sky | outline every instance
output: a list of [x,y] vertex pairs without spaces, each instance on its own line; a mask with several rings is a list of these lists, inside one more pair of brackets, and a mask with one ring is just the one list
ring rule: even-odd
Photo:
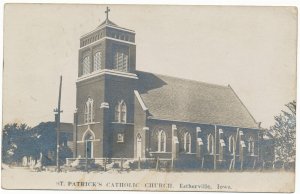
[[[137,60],[137,69],[145,71],[223,85],[230,84],[256,120],[266,127],[274,124],[274,116],[279,114],[286,104],[296,98],[296,49],[297,27],[297,10],[292,7],[187,6],[111,5],[110,20],[122,27],[135,30],[136,34]],[[73,115],[75,107],[79,41],[80,36],[95,29],[105,18],[105,5],[49,5],[36,4],[10,5],[6,4],[4,16],[4,60],[3,83],[3,124],[15,122],[24,123],[33,126],[43,121],[54,121],[53,109],[57,107],[59,80],[59,76],[63,75],[62,96],[62,122],[73,122]]]

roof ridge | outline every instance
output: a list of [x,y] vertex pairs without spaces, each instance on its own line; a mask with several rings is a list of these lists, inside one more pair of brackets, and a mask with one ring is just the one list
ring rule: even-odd
[[224,85],[212,83],[203,82],[203,81],[196,80],[185,78],[177,77],[169,75],[162,74],[158,73],[153,73],[144,71],[136,70],[138,72],[144,73],[148,73],[161,76],[167,77],[171,78],[178,79],[191,82],[199,83],[209,85],[218,87],[227,88],[229,89],[230,85],[229,87],[229,83],[228,85]]
[[228,86],[238,100],[246,110],[251,117],[253,119],[254,123],[258,124],[258,123],[254,117],[246,106],[234,90],[229,84]]

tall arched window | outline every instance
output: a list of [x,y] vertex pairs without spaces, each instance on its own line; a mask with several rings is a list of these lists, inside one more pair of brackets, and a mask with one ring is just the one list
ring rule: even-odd
[[127,109],[126,104],[123,100],[121,101],[120,101],[116,104],[115,109],[115,122],[117,122],[126,123],[127,119]]
[[125,49],[117,49],[115,53],[114,52],[114,57],[113,66],[115,70],[127,72],[128,70],[128,55],[125,51]]
[[83,62],[83,75],[90,73],[90,60],[89,56],[85,56],[87,57],[84,57]]
[[115,122],[119,122],[120,120],[120,116],[119,103],[117,103],[117,105],[115,107]]
[[214,152],[214,139],[212,135],[210,134],[209,133],[207,140],[207,149],[209,154],[213,154]]
[[102,56],[101,52],[96,52],[94,55],[94,63],[93,70],[96,71],[101,69],[101,60]]
[[160,132],[159,130],[158,137],[158,152],[166,152],[166,134],[162,129]]
[[189,132],[186,132],[184,135],[184,151],[188,153],[191,153],[191,136]]
[[94,121],[94,113],[93,108],[94,110],[93,105],[93,99],[91,99],[90,96],[85,104],[84,117],[84,121],[85,123],[89,123]]
[[253,137],[250,137],[248,140],[248,151],[250,155],[254,155],[255,143]]
[[121,122],[126,123],[126,119],[127,113],[126,115],[127,111],[127,108],[125,102],[123,102],[123,104],[122,102],[120,106],[121,112],[121,116],[120,114],[121,120]]
[[233,136],[231,135],[229,138],[229,152],[232,154],[234,154],[235,150],[235,145],[236,147],[235,142],[235,140]]
[[142,138],[140,134],[138,133],[136,137],[136,154],[137,158],[141,158],[142,156]]
[[88,123],[88,119],[87,121],[88,115],[88,107],[87,102],[84,106],[84,123]]

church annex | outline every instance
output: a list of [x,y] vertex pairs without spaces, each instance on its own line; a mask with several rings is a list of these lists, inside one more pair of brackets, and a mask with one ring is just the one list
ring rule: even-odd
[[138,160],[157,159],[175,162],[179,165],[188,166],[193,163],[211,169],[230,168],[253,168],[261,159],[260,141],[262,140],[262,131],[259,124],[255,120],[230,86],[223,86],[140,71],[136,70],[136,55],[135,32],[117,25],[108,19],[109,8],[106,12],[106,20],[95,29],[80,38],[79,60],[78,67],[78,78],[76,84],[76,112],[74,116],[74,158],[87,158],[96,162],[108,158],[121,158],[131,160]]

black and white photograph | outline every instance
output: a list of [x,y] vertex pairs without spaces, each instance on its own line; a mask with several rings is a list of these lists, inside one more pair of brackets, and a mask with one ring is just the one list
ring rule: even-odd
[[107,190],[152,191],[204,191],[227,192],[295,192],[296,131],[296,91],[297,35],[298,7],[286,6],[165,5],[103,4],[8,4],[4,4],[3,45],[3,100],[1,185],[3,189]]

